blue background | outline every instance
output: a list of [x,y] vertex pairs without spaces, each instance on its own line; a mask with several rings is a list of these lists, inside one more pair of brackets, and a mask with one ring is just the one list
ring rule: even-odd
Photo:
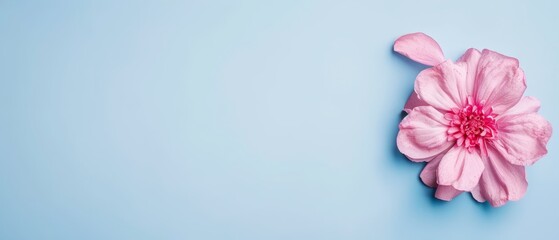
[[394,39],[406,33],[422,31],[436,38],[449,58],[455,59],[469,47],[488,48],[519,58],[528,78],[527,95],[537,96],[542,102],[541,114],[558,127],[559,37],[557,14],[559,6],[556,2],[504,1],[272,1],[0,1],[0,6],[0,239],[438,239],[518,239],[523,238],[558,239],[559,169],[556,132],[549,143],[549,155],[527,170],[530,186],[524,199],[496,209],[476,202],[466,193],[449,203],[432,199],[433,192],[417,179],[423,165],[409,162],[396,150],[395,141],[401,110],[412,88],[414,78],[423,67],[391,52]]

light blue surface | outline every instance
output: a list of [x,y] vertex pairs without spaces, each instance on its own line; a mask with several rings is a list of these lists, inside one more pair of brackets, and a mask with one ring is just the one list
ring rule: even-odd
[[497,209],[478,203],[465,194],[448,203],[432,199],[433,192],[417,179],[423,164],[411,163],[398,153],[394,143],[402,107],[422,67],[391,52],[393,40],[403,34],[422,30],[440,42],[448,58],[456,58],[469,47],[488,48],[519,58],[528,80],[527,95],[537,96],[543,104],[541,113],[558,129],[559,36],[557,16],[559,5],[553,1],[536,3],[503,1],[338,1],[240,1],[149,1],[5,1],[0,1],[0,239],[382,239],[559,239],[559,187],[557,133],[550,139],[548,156],[527,170],[530,186],[524,199]]

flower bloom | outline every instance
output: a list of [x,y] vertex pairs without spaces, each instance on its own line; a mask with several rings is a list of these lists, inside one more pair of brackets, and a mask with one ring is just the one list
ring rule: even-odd
[[541,103],[533,97],[522,96],[526,88],[524,71],[519,67],[518,60],[487,49],[480,51],[470,48],[456,62],[446,60],[440,47],[433,39],[422,33],[412,33],[396,39],[394,46],[395,51],[415,61],[432,67],[420,72],[416,79],[413,93],[404,108],[408,114],[400,123],[397,144],[400,151],[414,162],[428,162],[419,176],[425,184],[436,189],[435,197],[448,202],[462,192],[470,192],[477,201],[482,202],[488,201],[494,207],[503,206],[508,200],[515,201],[523,197],[527,188],[525,173],[525,166],[533,164],[547,153],[546,145],[551,136],[552,130],[551,124],[537,113]]

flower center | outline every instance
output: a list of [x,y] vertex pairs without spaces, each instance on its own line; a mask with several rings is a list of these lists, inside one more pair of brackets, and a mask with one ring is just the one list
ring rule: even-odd
[[455,139],[458,146],[462,146],[462,145],[470,151],[472,151],[486,140],[494,139],[497,134],[497,125],[495,120],[496,114],[493,114],[491,107],[484,106],[484,100],[482,103],[474,104],[472,98],[469,96],[467,105],[461,109],[455,108],[451,111],[445,114],[445,119],[449,120],[449,127],[447,131],[449,141],[454,141]]

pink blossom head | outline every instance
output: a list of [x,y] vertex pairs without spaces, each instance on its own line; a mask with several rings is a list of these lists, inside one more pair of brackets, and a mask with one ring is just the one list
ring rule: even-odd
[[401,121],[397,138],[397,145],[400,151],[412,161],[427,163],[420,176],[425,184],[436,189],[435,197],[448,201],[463,192],[470,192],[477,201],[482,202],[488,201],[494,207],[502,206],[509,200],[518,200],[524,196],[527,186],[525,166],[533,164],[547,153],[546,146],[552,132],[551,124],[537,113],[540,107],[540,102],[532,97],[523,96],[526,87],[525,76],[517,59],[489,50],[468,49],[456,62],[446,60],[440,47],[432,38],[422,33],[412,33],[396,39],[394,46],[395,51],[417,62],[430,66],[419,73],[416,79],[413,92],[403,109],[409,114]]

